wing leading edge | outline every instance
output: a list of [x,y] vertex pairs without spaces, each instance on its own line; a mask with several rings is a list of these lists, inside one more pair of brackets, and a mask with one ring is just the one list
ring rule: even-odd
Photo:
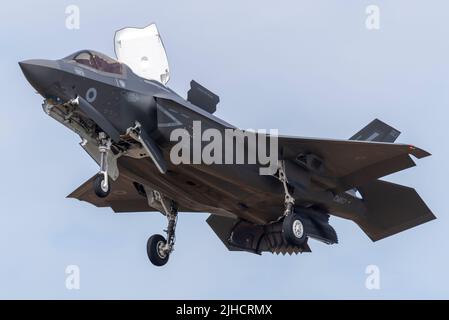
[[149,206],[146,196],[140,193],[134,185],[133,182],[120,175],[116,181],[110,180],[111,188],[112,191],[107,198],[100,198],[94,193],[93,182],[96,176],[94,176],[88,180],[69,195],[66,197],[76,199],[90,203],[98,207],[110,207],[113,211],[118,213],[133,212],[143,212],[156,211],[155,209]]
[[333,179],[336,184],[336,188],[343,191],[360,186],[387,175],[415,166],[414,161],[410,158],[410,154],[419,159],[430,156],[428,152],[410,145],[360,141],[337,140],[306,138],[284,137],[279,137],[279,146],[284,159],[293,161],[299,164],[301,157],[311,154],[322,161],[322,170],[317,174]]

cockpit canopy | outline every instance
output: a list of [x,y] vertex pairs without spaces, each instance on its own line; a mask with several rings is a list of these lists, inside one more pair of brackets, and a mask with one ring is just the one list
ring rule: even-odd
[[158,29],[154,23],[144,28],[125,28],[116,32],[114,39],[116,57],[119,61],[124,63],[139,77],[149,80],[154,80],[166,85],[170,78],[170,74],[167,56]]
[[143,28],[125,28],[117,31],[114,38],[115,52],[117,60],[111,58],[101,53],[90,50],[84,50],[73,54],[63,59],[70,63],[82,65],[95,70],[115,75],[124,75],[129,71],[142,79],[157,81],[166,85],[170,78],[170,74],[167,56],[161,38],[155,23]]
[[124,70],[123,65],[119,62],[103,54],[96,52],[87,50],[77,53],[71,60],[75,62],[103,72],[111,73],[116,74],[123,74]]

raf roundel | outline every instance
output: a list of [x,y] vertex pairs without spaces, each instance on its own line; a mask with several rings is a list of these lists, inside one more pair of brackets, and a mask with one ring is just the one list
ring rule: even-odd
[[91,88],[87,91],[86,96],[86,100],[90,103],[94,102],[96,100],[97,96],[97,90],[95,88]]

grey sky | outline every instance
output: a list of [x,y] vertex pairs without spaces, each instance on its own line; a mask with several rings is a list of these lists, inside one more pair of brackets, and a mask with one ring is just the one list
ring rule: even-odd
[[[448,211],[446,202],[448,174],[447,158],[449,83],[448,1],[294,1],[83,1],[18,1],[3,2],[0,11],[1,66],[0,88],[1,92],[0,125],[2,182],[0,186],[0,298],[293,298],[297,299],[320,298],[449,298],[447,267],[449,263]],[[58,59],[80,49],[94,49],[113,56],[113,31],[126,26],[143,26],[155,21],[164,40],[171,68],[170,88],[184,95],[192,78],[220,95],[221,101],[217,115],[242,128],[278,128],[282,134],[346,139],[377,116],[403,132],[400,141],[414,144],[431,152],[434,156],[419,161],[418,166],[388,178],[398,183],[415,187],[439,219],[415,229],[373,244],[354,223],[334,218],[332,222],[339,235],[340,244],[331,247],[311,242],[313,253],[290,257],[228,252],[205,222],[206,214],[180,215],[176,250],[165,268],[154,268],[147,259],[145,249],[147,238],[165,228],[165,218],[159,214],[115,215],[108,209],[101,209],[64,197],[97,172],[97,166],[78,145],[79,138],[45,115],[40,108],[41,99],[26,82],[17,64],[21,60],[33,58]],[[68,291],[65,287],[65,267],[71,263],[81,267],[81,291]],[[65,28],[65,7],[74,3],[81,8],[81,29],[73,32]],[[371,292],[365,288],[365,267],[372,264],[378,265],[381,273],[381,290]],[[377,32],[365,29],[365,7],[375,3],[381,10],[381,28]]]

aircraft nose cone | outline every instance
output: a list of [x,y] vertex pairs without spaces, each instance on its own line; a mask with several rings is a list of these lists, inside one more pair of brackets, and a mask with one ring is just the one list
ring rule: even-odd
[[27,61],[23,61],[18,63],[23,73],[28,80],[28,76],[31,74],[30,69],[32,68],[32,64]]
[[27,80],[40,94],[45,95],[47,90],[50,88],[55,81],[54,76],[55,76],[54,71],[57,66],[56,62],[48,60],[28,60],[19,62],[20,67]]

